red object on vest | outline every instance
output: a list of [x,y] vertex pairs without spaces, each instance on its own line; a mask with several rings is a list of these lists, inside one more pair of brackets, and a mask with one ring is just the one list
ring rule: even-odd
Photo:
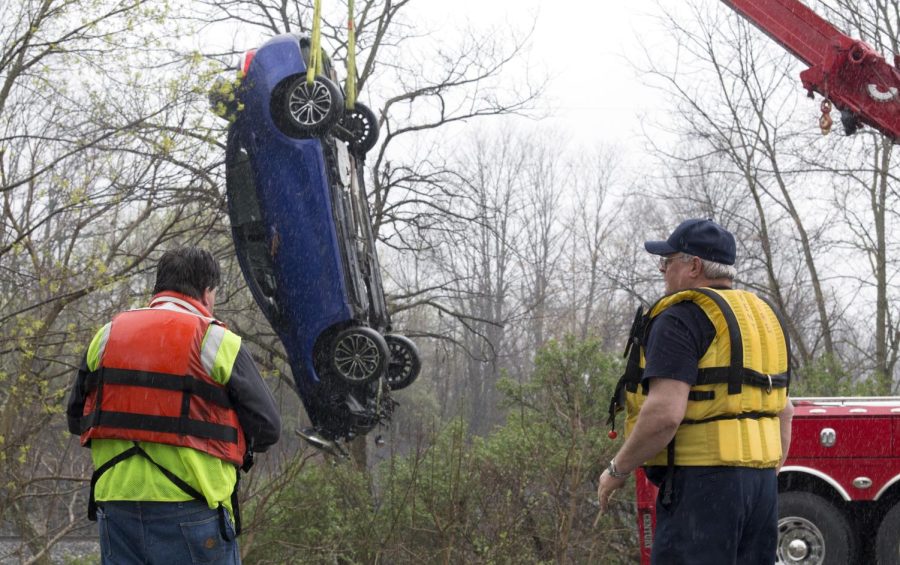
[[[122,312],[113,319],[96,375],[87,385],[89,391],[84,405],[81,440],[82,446],[92,439],[116,439],[153,442],[196,449],[240,466],[246,450],[244,433],[224,387],[211,378],[204,368],[201,358],[201,346],[210,324],[217,323],[197,301],[178,293],[162,293],[155,296],[150,308]],[[155,307],[170,300],[187,303],[204,315],[198,315],[181,306],[176,309]]]

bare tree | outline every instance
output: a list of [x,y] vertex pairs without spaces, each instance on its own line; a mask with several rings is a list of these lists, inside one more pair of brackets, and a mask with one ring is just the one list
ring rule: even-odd
[[[552,320],[561,313],[554,309],[554,300],[559,290],[559,268],[569,230],[563,222],[563,198],[567,185],[567,168],[564,159],[562,135],[545,134],[540,137],[531,134],[529,145],[526,150],[525,176],[523,190],[523,244],[519,260],[523,278],[522,298],[529,323],[528,338],[523,345],[524,352],[534,352],[543,346],[547,339],[548,329],[555,325]],[[519,373],[524,374],[524,370],[520,368]]]
[[[809,361],[819,343],[827,357],[836,359],[831,302],[816,261],[821,243],[813,234],[829,220],[802,209],[797,200],[810,202],[804,188],[805,172],[794,157],[796,147],[811,143],[811,136],[802,134],[815,122],[798,123],[794,116],[797,105],[794,61],[745,22],[722,8],[709,10],[694,4],[690,22],[667,16],[665,25],[671,28],[680,53],[692,62],[669,68],[651,62],[649,71],[675,99],[679,133],[691,142],[675,152],[663,152],[668,163],[681,163],[680,181],[695,216],[712,206],[721,213],[716,218],[737,230],[746,250],[762,270],[763,280],[755,283],[752,272],[744,269],[742,281],[770,295],[779,308],[790,315],[790,329],[801,360]],[[788,302],[799,294],[786,287],[781,273],[785,247],[796,249],[789,241],[773,239],[773,227],[787,220],[791,223],[790,237],[795,239],[807,277],[789,280],[808,284],[818,321],[814,332],[798,324],[806,300]],[[728,209],[721,208],[722,202],[701,201],[712,193],[702,190],[712,173],[728,190],[717,189],[719,197],[727,192]],[[703,73],[704,81],[689,77],[693,71]],[[740,194],[749,199],[743,206]],[[696,180],[685,185],[684,178]]]
[[481,138],[473,143],[463,158],[471,170],[457,190],[468,192],[473,207],[471,214],[477,221],[460,226],[454,246],[447,247],[444,266],[449,273],[455,273],[460,282],[456,287],[454,300],[457,310],[465,314],[470,331],[464,335],[464,343],[469,354],[465,381],[472,408],[471,420],[473,432],[482,433],[496,423],[496,385],[502,367],[507,325],[513,315],[512,288],[514,280],[515,247],[518,236],[517,214],[521,206],[520,194],[526,156],[507,135],[497,139]]
[[580,154],[570,163],[568,176],[573,191],[574,205],[568,216],[567,224],[572,228],[566,245],[568,270],[564,286],[570,322],[565,331],[584,339],[593,336],[600,336],[606,344],[619,342],[620,324],[627,323],[627,315],[624,315],[617,300],[612,300],[618,289],[614,281],[618,276],[608,277],[609,270],[615,263],[608,260],[616,256],[625,257],[616,251],[614,237],[622,232],[620,220],[623,216],[622,209],[617,205],[624,197],[616,191],[621,172],[619,161],[611,147],[600,147],[594,152]]
[[[861,341],[853,344],[855,366],[862,366],[872,370],[879,394],[893,394],[900,343],[900,312],[895,306],[898,289],[892,282],[898,274],[896,209],[898,202],[896,166],[893,159],[893,141],[872,130],[863,130],[853,139],[833,143],[818,152],[805,155],[807,164],[834,178],[832,203],[849,235],[836,234],[834,238],[838,247],[850,251],[852,264],[859,266],[853,272],[840,274],[858,289],[862,297],[874,294],[872,304],[864,307],[863,314],[853,317],[855,324],[872,327],[871,336],[860,335]],[[838,2],[821,2],[821,8],[836,25],[850,35],[862,39],[889,59],[900,52],[896,30],[900,24],[900,4],[896,1]]]

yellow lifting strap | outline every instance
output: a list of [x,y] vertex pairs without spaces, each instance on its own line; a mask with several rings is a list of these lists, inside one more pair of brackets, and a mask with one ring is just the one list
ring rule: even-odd
[[[347,109],[351,109],[355,106],[357,97],[356,44],[356,33],[354,19],[354,0],[348,0],[348,35],[347,76],[345,88],[345,105]],[[309,61],[306,77],[307,84],[312,85],[316,76],[323,73],[323,58],[321,50],[321,0],[314,0],[314,6],[311,43]]]
[[348,33],[347,56],[347,75],[345,89],[345,107],[352,110],[356,103],[357,93],[356,60],[356,33],[354,21],[354,0],[348,0],[349,15],[348,16]]
[[321,74],[323,66],[321,50],[321,0],[314,0],[314,7],[311,46],[306,78],[307,84],[312,85],[316,76]]

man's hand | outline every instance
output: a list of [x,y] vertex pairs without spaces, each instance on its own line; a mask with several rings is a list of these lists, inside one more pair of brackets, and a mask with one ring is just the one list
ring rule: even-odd
[[610,498],[614,491],[624,486],[627,478],[615,478],[610,475],[608,470],[604,470],[599,480],[598,493],[597,491],[600,508],[600,513],[602,514],[607,512]]

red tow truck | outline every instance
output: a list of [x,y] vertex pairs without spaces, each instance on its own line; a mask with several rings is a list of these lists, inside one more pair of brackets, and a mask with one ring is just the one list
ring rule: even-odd
[[[847,397],[843,398],[792,398],[795,407],[789,456],[778,477],[779,506],[777,563],[811,565],[900,564],[900,397]],[[656,487],[639,471],[636,476],[637,484],[638,527],[642,564],[649,565],[655,521]]]

